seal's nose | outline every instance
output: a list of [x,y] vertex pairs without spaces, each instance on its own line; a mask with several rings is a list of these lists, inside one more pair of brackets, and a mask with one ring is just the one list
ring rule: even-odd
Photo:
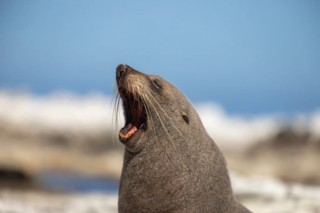
[[127,66],[125,64],[121,64],[117,66],[116,71],[116,76],[117,80],[119,80],[124,77],[124,74],[125,76],[127,70]]

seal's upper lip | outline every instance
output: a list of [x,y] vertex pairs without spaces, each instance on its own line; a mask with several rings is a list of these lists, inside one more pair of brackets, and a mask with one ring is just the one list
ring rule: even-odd
[[119,132],[119,140],[123,143],[127,143],[130,138],[136,133],[139,131],[145,131],[147,127],[146,125],[147,123],[147,117],[145,107],[139,95],[138,94],[134,94],[125,89],[121,88],[119,88],[119,89],[124,107],[125,113],[125,125]]

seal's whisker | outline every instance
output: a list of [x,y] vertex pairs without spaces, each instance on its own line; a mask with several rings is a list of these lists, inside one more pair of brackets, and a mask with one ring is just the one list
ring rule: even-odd
[[[146,105],[149,114],[150,122],[153,128],[153,132],[156,133],[156,128],[154,127],[154,123],[153,119],[151,115],[150,106],[148,105],[151,105],[153,110],[156,112],[157,112],[157,110],[151,103],[151,101],[148,95],[149,94],[142,93],[138,93],[144,98]],[[148,88],[143,84],[139,84],[138,82],[139,88],[137,85],[137,88],[144,90],[142,91],[147,91]],[[157,136],[158,138],[158,134],[156,134]]]
[[[113,95],[111,101],[111,102],[113,106],[112,119],[112,124],[114,124],[114,121],[117,129],[118,126],[118,118],[119,114],[118,114],[120,98],[119,90],[117,86],[116,82],[115,82],[113,90]],[[115,117],[115,121],[114,120]]]
[[152,126],[153,128],[153,132],[155,132],[155,129],[152,117],[150,112],[149,105],[149,98],[144,95],[144,94],[140,92],[140,88],[142,87],[137,87],[137,91],[143,102],[146,112],[147,115],[150,120],[149,120],[151,128]]
[[[113,130],[115,123],[114,117],[117,116],[115,110],[116,112],[116,103],[118,98],[118,94],[120,93],[116,93],[116,92],[115,90],[111,101],[113,107],[112,112],[112,116],[111,120],[112,126],[112,133],[113,131]],[[113,136],[112,134],[112,136],[112,141],[114,145]]]
[[151,128],[152,126],[152,130],[155,134],[156,132],[156,128],[155,128],[153,119],[151,113],[150,106],[148,105],[151,105],[147,102],[150,100],[144,102],[146,103],[145,106],[148,117],[150,120],[149,119],[150,123]]
[[[161,124],[161,125],[165,131],[168,136],[171,143],[173,147],[175,152],[176,152],[176,156],[177,155],[179,160],[182,164],[185,169],[188,170],[187,166],[185,165],[181,159],[179,154],[178,153],[177,149],[169,133],[162,120],[160,117],[160,116],[156,110],[155,110],[157,117],[158,117]],[[153,109],[155,109],[154,105],[150,102],[151,106],[152,104]]]
[[113,147],[114,145],[114,134],[113,136],[114,128],[114,110],[116,102],[117,96],[116,98],[117,94],[115,93],[117,93],[115,89],[117,88],[115,88],[116,84],[115,86],[114,84],[112,97],[111,101],[110,110],[112,110],[111,117],[111,137]]
[[[117,129],[119,125],[118,124],[119,109],[120,99],[120,95],[118,90],[117,93],[115,97],[113,107],[114,105],[112,114],[112,121],[111,121],[113,125],[112,126],[112,134],[111,132],[112,138],[112,142],[114,146],[114,134],[113,136],[114,129],[113,129],[115,124],[115,128]],[[120,144],[116,143],[118,148],[120,149],[119,145]]]
[[[118,89],[114,90],[115,94],[115,97],[113,105],[112,120],[112,140],[114,145],[114,136],[113,134],[114,130],[114,125],[117,130],[119,127],[119,113],[120,99],[120,92],[123,90],[120,88],[116,88]],[[122,149],[121,148],[119,144],[120,143],[116,143],[118,148],[118,149]]]
[[[117,130],[120,126],[118,122],[120,121],[118,120],[119,118],[119,113],[120,99],[120,94],[118,95],[117,110],[117,117],[116,117],[117,119],[116,124],[117,122]],[[118,148],[121,149],[120,145],[119,144],[118,142],[117,145],[118,143]]]
[[115,123],[117,128],[118,124],[119,110],[120,97],[120,94],[118,93],[116,96],[114,106],[113,113],[112,122],[114,122],[113,119],[114,116],[115,118]]
[[[178,129],[174,123],[167,114],[156,99],[147,91],[146,91],[153,99],[165,115],[168,119],[172,125],[176,130],[183,138],[187,143],[188,145],[189,143],[187,139],[186,141],[186,139],[179,129]],[[189,146],[189,148],[190,146],[193,151],[194,149],[190,144]]]
[[150,107],[148,101],[150,100],[146,97],[145,96],[144,94],[143,96],[144,102],[147,115],[148,115],[149,120],[150,119],[149,123],[150,121],[150,126],[151,126],[154,133],[156,133],[156,128],[155,130],[153,119],[150,111]]
[[113,102],[113,98],[116,97],[117,92],[118,94],[118,89],[116,81],[115,80],[113,84],[112,97],[111,102]]
[[[148,88],[142,87],[141,88],[139,84],[139,88],[137,85],[137,90],[139,95],[140,95],[145,107],[147,115],[150,120],[147,122],[149,122],[151,127],[152,127],[152,130],[157,138],[161,141],[158,132],[157,134],[157,129],[155,128],[154,123],[151,112],[151,107],[154,111],[156,111],[156,109],[151,105],[150,101],[150,98],[146,95],[148,94],[142,93],[139,91],[143,90],[143,91]],[[161,143],[158,143],[158,145],[163,147],[167,155],[170,162],[172,161],[169,154],[167,146]],[[172,165],[176,167],[175,163],[174,165],[173,163]],[[150,104],[151,106],[150,108]],[[172,142],[172,139],[171,140]]]
[[[158,133],[157,135],[156,129],[154,125],[154,122],[151,114],[151,110],[150,108],[152,108],[155,112],[156,110],[150,102],[150,101],[149,97],[145,94],[143,94],[143,97],[145,101],[146,105],[147,112],[150,120],[151,125],[153,129],[153,131],[159,139]],[[151,105],[151,106],[151,107],[149,106]]]

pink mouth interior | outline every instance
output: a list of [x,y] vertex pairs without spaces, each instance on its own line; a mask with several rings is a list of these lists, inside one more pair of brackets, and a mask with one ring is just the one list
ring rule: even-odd
[[131,136],[135,134],[144,123],[145,121],[145,116],[143,112],[141,103],[140,102],[135,96],[131,96],[130,99],[129,104],[130,102],[130,109],[132,117],[132,119],[131,123],[130,123],[119,131],[119,134],[121,138],[126,139],[130,138]]

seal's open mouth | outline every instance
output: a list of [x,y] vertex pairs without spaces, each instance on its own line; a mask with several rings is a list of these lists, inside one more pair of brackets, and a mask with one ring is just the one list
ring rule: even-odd
[[128,91],[122,88],[120,92],[124,108],[125,120],[125,125],[119,132],[119,139],[122,143],[126,143],[131,137],[139,131],[145,131],[147,127],[147,117],[145,107],[139,95],[137,94],[133,94]]

